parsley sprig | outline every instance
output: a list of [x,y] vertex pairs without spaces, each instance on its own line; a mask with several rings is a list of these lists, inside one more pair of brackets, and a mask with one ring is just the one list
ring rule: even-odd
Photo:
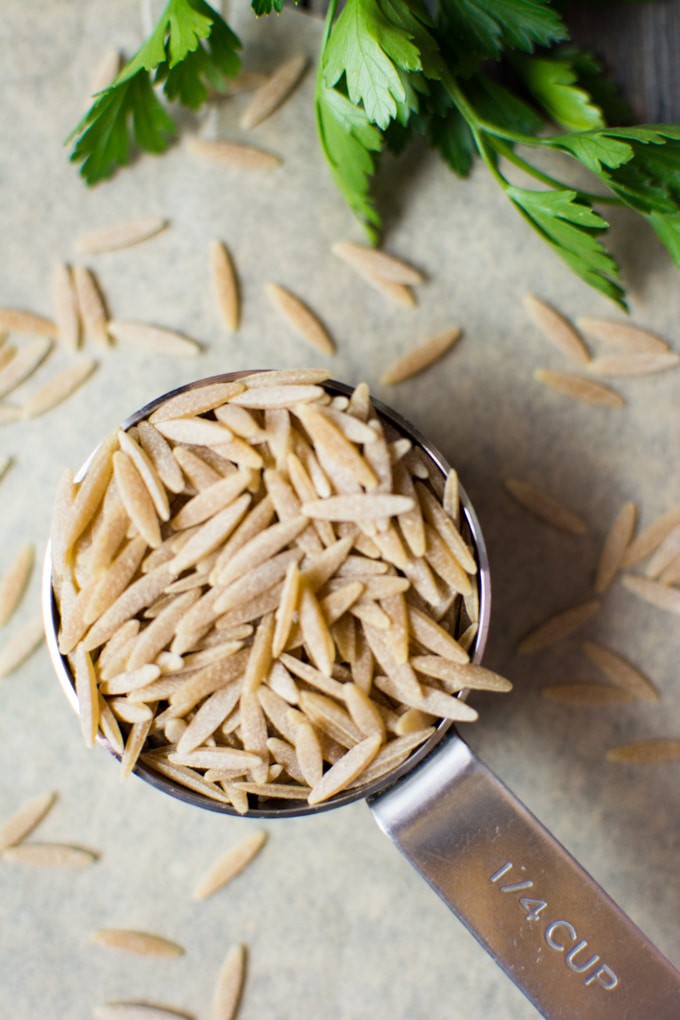
[[129,162],[131,134],[138,148],[153,153],[165,152],[176,133],[175,123],[157,97],[154,85],[160,85],[166,97],[192,109],[199,109],[208,97],[208,84],[218,89],[224,88],[225,79],[236,76],[240,65],[240,42],[219,14],[204,0],[169,0],[150,36],[109,86],[96,97],[92,105],[67,141],[77,138],[71,157],[73,161],[82,163],[81,173],[87,183],[92,184],[110,176],[116,168]]
[[[680,126],[611,127],[610,122],[629,123],[631,113],[593,56],[570,45],[567,25],[549,0],[439,0],[432,16],[422,0],[344,0],[330,0],[322,39],[315,91],[316,122],[321,145],[339,190],[372,239],[377,240],[382,222],[371,190],[383,150],[400,151],[420,134],[459,176],[467,176],[480,158],[518,212],[581,279],[625,307],[625,296],[617,263],[602,244],[609,225],[595,206],[626,205],[643,216],[680,267]],[[72,136],[76,138],[72,159],[82,164],[81,173],[91,185],[129,161],[132,141],[141,149],[159,154],[169,146],[177,130],[163,98],[197,110],[208,97],[208,85],[220,90],[238,71],[240,42],[221,16],[204,0],[169,0],[149,38],[106,90],[99,94]],[[531,161],[536,150],[558,154],[580,164],[593,175],[595,191],[586,191],[545,172]],[[286,0],[250,0],[256,16],[280,13]]]

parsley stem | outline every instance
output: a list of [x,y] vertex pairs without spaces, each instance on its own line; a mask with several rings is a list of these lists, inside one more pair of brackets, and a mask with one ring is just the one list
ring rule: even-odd
[[550,187],[559,190],[578,190],[581,197],[590,202],[621,206],[621,201],[615,197],[582,191],[543,172],[529,163],[516,153],[510,143],[538,146],[544,145],[543,139],[519,134],[499,128],[478,117],[475,111],[453,79],[447,75],[444,83],[450,97],[469,126],[483,160],[498,182],[503,186],[507,185],[507,181],[500,172],[489,152],[489,143],[483,138],[484,133],[493,137],[492,149],[526,173]]
[[325,19],[321,43],[320,46],[315,85],[315,110],[317,129],[320,138],[323,138],[323,130],[321,120],[319,105],[319,96],[324,86],[323,77],[323,70],[325,50],[330,36],[337,7],[338,0],[330,0]]
[[[541,171],[518,155],[508,143],[499,139],[494,142],[494,147],[499,154],[532,177],[554,189],[561,190],[574,190],[574,186],[566,183]],[[591,202],[619,206],[623,205],[617,197],[587,192],[577,189],[582,197]]]
[[320,50],[320,54],[319,67],[321,67],[325,50],[331,31],[337,8],[338,0],[330,0],[325,19],[321,43]]
[[451,99],[466,122],[472,134],[479,153],[483,161],[493,176],[503,189],[508,183],[499,170],[495,159],[483,135],[482,123],[451,75],[447,72],[441,79]]

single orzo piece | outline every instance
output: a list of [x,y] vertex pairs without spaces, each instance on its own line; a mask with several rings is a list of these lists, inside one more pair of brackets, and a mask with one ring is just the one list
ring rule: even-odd
[[560,372],[538,369],[533,373],[536,379],[548,387],[576,401],[603,407],[622,407],[625,402],[622,396],[612,388],[583,376]]
[[612,523],[606,536],[596,565],[594,585],[596,594],[602,594],[609,586],[621,567],[625,553],[634,532],[637,511],[634,503],[628,501],[621,509]]
[[210,265],[213,287],[218,310],[224,325],[231,333],[238,329],[240,317],[240,299],[238,282],[232,256],[225,244],[218,241],[212,241],[210,248]]
[[149,933],[127,929],[120,929],[107,928],[99,929],[92,933],[92,941],[104,946],[145,956],[153,956],[171,958],[183,955],[184,951],[182,946],[164,937]]
[[335,352],[335,345],[328,331],[319,318],[305,302],[286,288],[277,284],[272,283],[267,285],[267,293],[270,299],[282,316],[300,338],[322,354],[331,355]]
[[192,155],[237,169],[246,170],[270,170],[278,168],[283,162],[281,158],[271,153],[255,147],[230,142],[190,139],[187,143],[187,149]]
[[553,497],[544,491],[518,479],[510,478],[505,480],[505,487],[517,502],[536,516],[560,530],[579,535],[586,533],[587,527],[580,517],[575,514]]
[[260,831],[251,834],[234,846],[207,871],[199,881],[194,891],[194,899],[206,899],[233,879],[250,864],[264,846],[267,838],[266,832]]
[[19,844],[36,828],[45,817],[56,801],[57,793],[50,792],[33,798],[24,804],[0,826],[0,854],[9,847]]
[[629,744],[614,747],[607,751],[606,758],[611,761],[635,764],[655,764],[664,763],[680,759],[680,739],[666,738],[652,738],[652,739],[636,741]]
[[98,854],[90,849],[72,845],[52,843],[26,842],[7,848],[3,854],[3,859],[13,862],[38,867],[76,869],[87,867],[95,863],[98,859]]
[[573,361],[584,366],[590,359],[589,353],[578,332],[567,318],[562,315],[550,305],[533,294],[526,294],[523,300],[524,308],[546,338],[558,349]]
[[211,1007],[210,1020],[234,1020],[242,994],[245,977],[246,959],[246,953],[244,945],[235,945],[228,953],[220,969],[214,988]]
[[41,614],[24,622],[0,648],[0,678],[6,677],[31,656],[44,639],[44,628]]
[[517,649],[520,654],[531,653],[560,641],[582,627],[599,611],[600,603],[596,598],[561,611],[543,622],[534,629],[521,640]]
[[0,627],[4,626],[13,614],[21,600],[31,575],[35,553],[34,546],[30,543],[21,547],[4,574],[0,579]]
[[240,123],[242,128],[251,129],[259,125],[272,115],[290,96],[305,72],[308,62],[306,56],[296,56],[280,65],[256,90],[241,116]]
[[100,253],[128,247],[138,244],[155,236],[168,226],[168,221],[162,218],[157,217],[123,222],[90,231],[80,235],[76,242],[76,246],[80,251],[88,253]]
[[393,385],[405,381],[422,372],[441,359],[444,355],[459,339],[461,335],[461,328],[455,327],[447,331],[431,338],[413,348],[387,368],[381,376],[381,382],[385,385]]

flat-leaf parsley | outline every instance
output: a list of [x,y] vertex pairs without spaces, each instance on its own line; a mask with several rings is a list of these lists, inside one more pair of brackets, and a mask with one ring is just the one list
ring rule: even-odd
[[[617,264],[601,242],[609,227],[594,205],[628,206],[643,216],[680,267],[680,126],[614,127],[609,122],[629,123],[630,111],[593,56],[570,45],[568,27],[550,0],[437,0],[433,10],[422,0],[344,0],[330,0],[321,43],[315,91],[316,122],[320,143],[338,189],[373,241],[378,241],[381,220],[371,189],[382,151],[400,152],[421,134],[459,176],[468,176],[476,159],[481,159],[519,213],[581,279],[625,307],[625,296]],[[75,140],[72,155],[88,185],[105,178],[130,159],[131,143],[152,154],[165,151],[177,129],[163,99],[197,110],[208,99],[208,86],[219,90],[239,71],[241,42],[207,0],[168,0],[152,33],[107,89],[100,92],[70,138]],[[595,193],[576,188],[533,164],[529,157],[535,149],[567,156],[592,173],[600,190]],[[279,13],[287,0],[250,0],[255,16]],[[522,187],[508,175],[515,167],[524,173]]]

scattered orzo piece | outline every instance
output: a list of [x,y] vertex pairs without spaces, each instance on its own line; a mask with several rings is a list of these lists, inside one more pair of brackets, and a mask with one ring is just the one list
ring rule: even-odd
[[680,353],[668,351],[657,353],[626,353],[606,355],[594,359],[588,364],[588,369],[593,375],[613,377],[642,376],[669,370],[677,367],[680,363]]
[[372,277],[366,276],[365,278],[372,288],[380,293],[392,303],[404,308],[415,308],[417,305],[417,300],[412,288],[407,285],[398,283],[376,276]]
[[268,79],[268,75],[262,72],[242,67],[236,76],[224,83],[224,90],[216,91],[212,98],[218,98],[223,97],[230,98],[244,93],[251,92],[263,85]]
[[28,397],[22,409],[23,416],[27,418],[34,418],[50,410],[68,398],[97,368],[97,362],[92,358],[80,357],[48,380]]
[[602,673],[613,684],[629,692],[634,696],[646,700],[658,700],[659,693],[651,682],[642,672],[621,656],[606,646],[590,641],[582,643],[582,649],[585,655]]
[[269,283],[266,288],[267,295],[285,320],[298,336],[316,350],[323,354],[332,355],[335,351],[335,344],[323,323],[307,304],[289,290],[277,284]]
[[630,544],[626,550],[622,562],[622,566],[628,567],[636,564],[652,554],[675,528],[680,525],[680,506],[676,506],[642,531]]
[[79,347],[81,323],[71,267],[63,263],[56,263],[53,272],[53,298],[56,322],[60,341],[70,350],[75,350]]
[[598,707],[621,704],[632,701],[634,696],[628,691],[621,688],[602,684],[582,683],[560,683],[550,685],[542,689],[542,694],[544,698],[575,706]]
[[14,358],[0,372],[0,398],[11,392],[32,374],[44,360],[50,352],[52,345],[49,339],[38,337],[23,345],[19,348]]
[[579,375],[540,369],[534,371],[534,377],[549,388],[554,390],[574,400],[593,405],[607,407],[622,407],[625,402],[622,396],[612,388]]
[[159,935],[135,930],[125,929],[104,928],[94,931],[91,937],[93,941],[100,945],[140,955],[170,958],[178,957],[184,954],[184,948],[177,943]]
[[58,332],[57,324],[53,320],[41,315],[21,309],[4,307],[0,309],[0,330],[10,333],[25,333],[38,335],[50,339],[56,339]]
[[108,330],[115,340],[145,347],[153,351],[170,356],[185,357],[192,357],[201,352],[201,347],[198,342],[175,331],[152,325],[138,322],[111,320],[108,325]]
[[653,738],[637,741],[611,748],[607,751],[606,758],[610,761],[637,764],[652,764],[665,763],[671,761],[680,760],[680,739],[668,738]]
[[211,1003],[210,1020],[235,1020],[244,986],[246,966],[246,951],[244,946],[239,944],[232,947],[227,954],[222,964],[216,980]]
[[447,331],[431,338],[413,348],[387,368],[381,375],[381,382],[385,385],[394,385],[402,382],[424,371],[443,357],[446,352],[457,342],[461,335],[461,328],[455,327]]
[[518,479],[508,478],[504,483],[507,490],[519,504],[545,522],[561,530],[577,535],[586,534],[587,528],[583,520],[546,492],[528,483]]
[[245,869],[260,851],[266,842],[267,834],[263,831],[253,832],[234,846],[204,874],[197,884],[193,894],[195,899],[204,899],[210,896],[229,882]]
[[282,159],[274,154],[252,146],[229,142],[191,139],[186,144],[187,149],[192,155],[230,167],[245,170],[269,170],[274,169],[282,165]]
[[21,843],[39,824],[45,817],[55,803],[57,796],[54,791],[34,797],[24,804],[0,826],[0,854],[4,852],[7,848]]
[[84,266],[78,265],[73,268],[73,277],[83,330],[86,338],[90,339],[100,347],[107,347],[110,343],[108,332],[108,311],[99,284],[92,271]]
[[597,563],[595,571],[594,588],[597,594],[603,593],[609,586],[621,567],[625,553],[634,531],[637,512],[635,503],[627,502],[621,509],[610,526],[604,541]]
[[573,361],[583,365],[587,364],[590,359],[589,353],[578,332],[567,318],[559,313],[550,305],[533,294],[527,294],[523,299],[523,305],[528,314],[546,338],[558,349]]
[[240,120],[240,127],[247,129],[251,129],[259,125],[267,119],[286,102],[302,78],[308,64],[306,56],[296,56],[284,62],[257,88],[242,114]]
[[6,677],[27,660],[44,640],[44,633],[42,616],[38,615],[25,621],[0,648],[0,678]]
[[654,606],[668,612],[680,615],[680,589],[649,578],[633,574],[623,575],[622,582],[626,588],[638,597]]
[[108,1003],[95,1007],[93,1015],[98,1020],[195,1020],[194,1015],[182,1010],[145,1001],[135,1001],[129,1000]]
[[14,357],[17,351],[16,347],[12,344],[6,342],[6,334],[0,331],[0,370],[4,368]]
[[29,543],[21,547],[4,574],[0,579],[0,628],[6,624],[16,609],[20,602],[29,580],[33,566],[35,555],[35,547]]
[[587,317],[577,319],[577,326],[589,336],[613,347],[635,353],[663,353],[669,351],[669,345],[663,339],[653,332],[626,322],[619,322]]
[[659,545],[647,563],[645,570],[646,576],[656,579],[660,579],[667,583],[664,576],[665,572],[677,559],[680,555],[680,524],[674,528]]
[[520,654],[530,653],[549,646],[563,639],[576,631],[586,624],[598,611],[600,607],[599,600],[593,599],[561,611],[544,621],[530,632],[520,641],[517,650]]
[[77,239],[76,246],[81,252],[95,254],[130,247],[145,241],[157,235],[168,226],[168,222],[165,218],[154,217],[151,218],[122,222],[81,234]]
[[93,864],[100,858],[95,851],[75,845],[52,843],[26,842],[8,847],[3,853],[3,859],[14,862],[37,867],[75,869],[85,868]]
[[5,404],[0,402],[0,425],[5,424],[9,424],[20,420],[22,416],[22,408],[14,405]]
[[378,279],[392,283],[410,286],[418,285],[424,281],[423,274],[405,261],[387,253],[376,249],[350,242],[336,242],[330,247],[333,253],[353,268],[362,276],[370,282],[374,282]]
[[669,585],[678,585],[680,582],[680,552],[668,564],[659,575],[658,579],[662,584]]
[[210,250],[210,267],[214,292],[218,310],[223,324],[231,333],[238,329],[240,318],[240,301],[239,286],[232,256],[225,244],[216,240],[211,243]]
[[[459,530],[441,504],[446,477],[402,446],[394,468],[389,454],[407,439],[374,412],[366,386],[345,402],[333,402],[323,369],[251,373],[234,382],[207,382],[170,396],[144,420],[104,442],[76,487],[67,475],[53,533],[55,593],[60,607],[59,645],[75,675],[87,742],[99,731],[121,752],[124,775],[137,763],[239,814],[289,801],[319,803],[400,763],[429,735],[429,723],[445,719],[471,722],[478,714],[454,695],[466,687],[507,691],[507,682],[468,664],[469,654],[456,639],[465,632],[466,648],[473,645],[478,614],[477,566],[465,517]],[[207,896],[241,868],[244,848],[236,848],[204,878],[196,894]],[[102,538],[112,526],[115,541],[104,557]],[[422,714],[409,724],[399,719],[414,708]],[[428,734],[405,746],[414,727]],[[180,479],[169,473],[167,461],[182,467]],[[458,593],[463,591],[465,611],[457,615]],[[375,676],[374,654],[386,676]]]

